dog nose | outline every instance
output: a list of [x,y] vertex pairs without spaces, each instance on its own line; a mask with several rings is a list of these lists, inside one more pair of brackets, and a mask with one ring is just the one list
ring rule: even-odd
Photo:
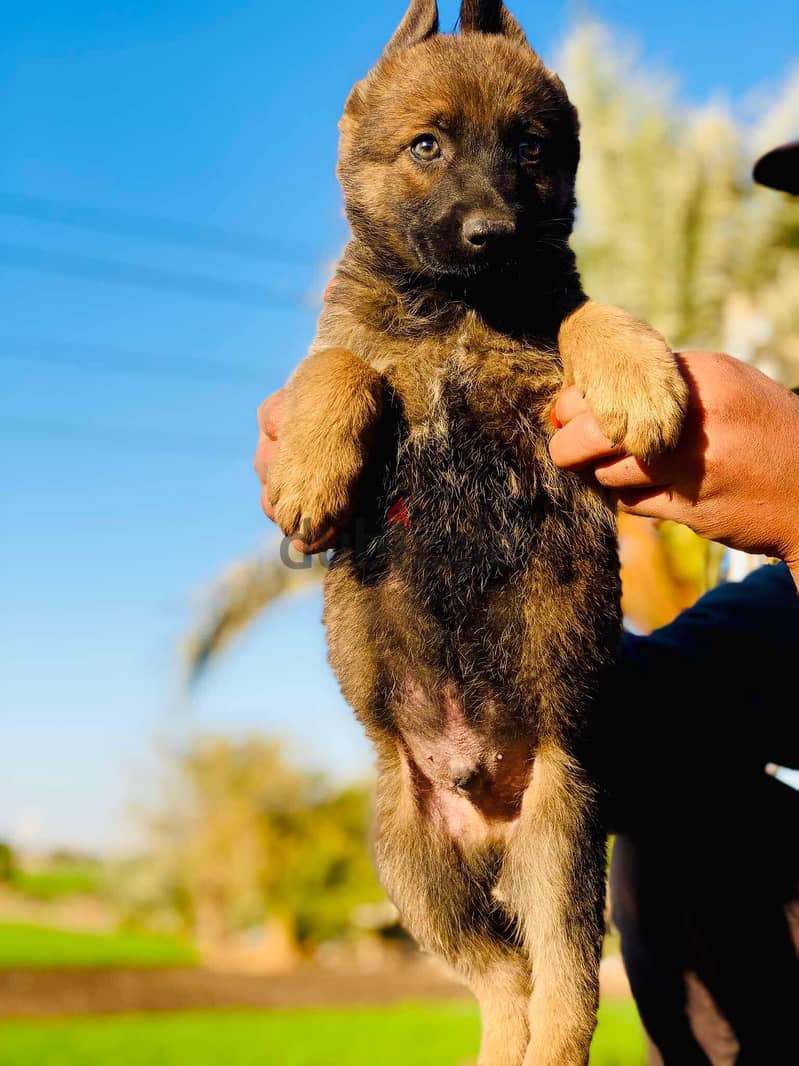
[[499,240],[512,236],[515,231],[515,224],[511,219],[503,218],[492,218],[480,215],[471,215],[465,220],[463,226],[463,238],[468,245],[476,250],[483,249]]

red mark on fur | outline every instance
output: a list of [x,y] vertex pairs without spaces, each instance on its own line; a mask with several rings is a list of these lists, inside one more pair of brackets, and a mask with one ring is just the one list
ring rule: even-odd
[[387,522],[392,525],[401,523],[406,530],[410,530],[410,518],[407,506],[403,497],[399,496],[387,512]]
[[329,282],[324,291],[323,298],[323,302],[330,302],[332,295],[336,285],[336,279],[334,279]]

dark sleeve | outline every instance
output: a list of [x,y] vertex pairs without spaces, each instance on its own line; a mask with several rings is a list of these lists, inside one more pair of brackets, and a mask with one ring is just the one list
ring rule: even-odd
[[658,796],[661,803],[683,780],[717,778],[730,784],[738,773],[761,773],[768,762],[799,768],[799,704],[797,680],[799,665],[799,596],[787,566],[781,564],[762,567],[741,583],[725,584],[707,594],[670,624],[645,638],[626,633],[621,660],[605,692],[599,716],[604,777],[609,787],[626,809],[641,798]]

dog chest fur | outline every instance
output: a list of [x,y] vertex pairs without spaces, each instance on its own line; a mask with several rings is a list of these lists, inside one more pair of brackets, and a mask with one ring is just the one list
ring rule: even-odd
[[[351,530],[352,542],[337,553],[331,568],[331,595],[337,599],[346,585],[360,589],[352,603],[368,603],[369,636],[353,613],[358,636],[338,624],[330,626],[332,662],[340,661],[339,639],[367,640],[375,665],[375,688],[357,710],[371,731],[390,729],[411,763],[425,805],[450,831],[474,838],[472,810],[488,821],[514,821],[539,733],[542,702],[551,724],[553,687],[563,669],[563,639],[546,648],[547,635],[560,632],[563,604],[579,599],[590,585],[608,620],[601,626],[583,620],[584,644],[568,642],[575,677],[606,661],[601,645],[617,623],[614,574],[615,547],[612,515],[602,499],[579,479],[555,470],[548,453],[547,412],[562,375],[556,352],[515,342],[475,322],[422,345],[408,344],[383,371],[391,394],[380,439]],[[567,698],[554,714],[564,735],[581,709]],[[394,502],[402,500],[407,522],[389,520]]]

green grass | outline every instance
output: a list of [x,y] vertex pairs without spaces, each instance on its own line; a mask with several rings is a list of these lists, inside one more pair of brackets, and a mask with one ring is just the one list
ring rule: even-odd
[[[149,1015],[39,1022],[7,1022],[0,1025],[0,1066],[235,1066],[386,1066],[462,1066],[474,1062],[479,1038],[477,1011],[470,1003],[408,1004],[385,1008],[330,1010]],[[643,1042],[635,1008],[629,1003],[612,1003],[604,1008],[591,1056],[591,1066],[644,1066]]]
[[36,871],[20,869],[14,871],[11,877],[11,885],[18,891],[30,897],[49,902],[78,895],[95,895],[101,890],[103,880],[102,868],[96,864],[73,864],[68,866]]
[[0,969],[24,968],[95,967],[141,967],[190,965],[196,962],[196,952],[190,944],[175,938],[153,934],[130,932],[96,933],[67,931],[29,924],[0,922]]

